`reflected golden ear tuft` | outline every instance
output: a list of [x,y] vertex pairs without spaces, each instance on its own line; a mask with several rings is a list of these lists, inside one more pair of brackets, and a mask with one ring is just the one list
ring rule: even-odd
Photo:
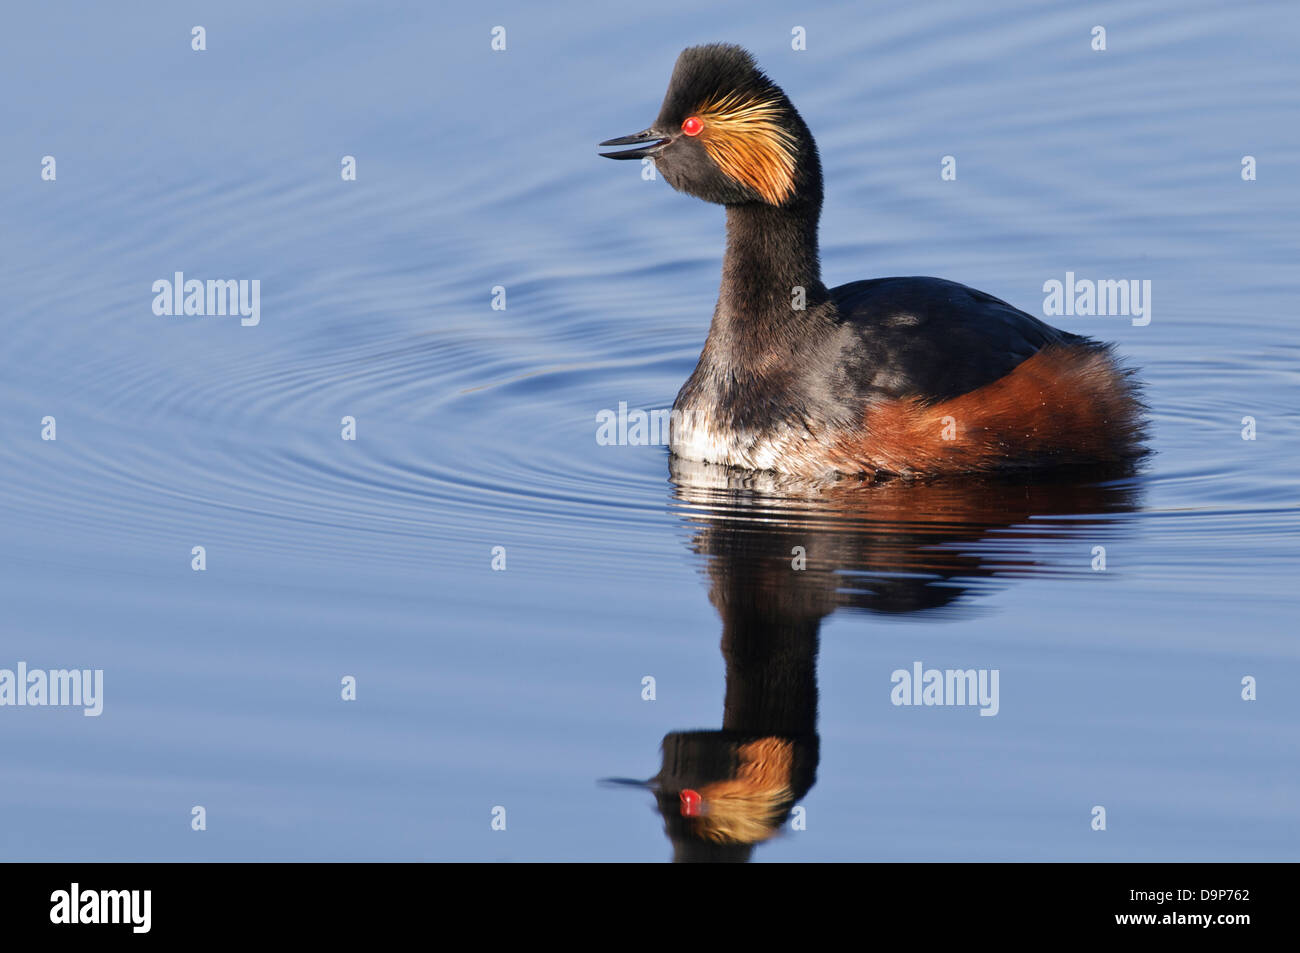
[[747,99],[735,93],[704,103],[695,113],[704,124],[699,136],[710,157],[728,176],[749,186],[771,205],[779,205],[793,193],[796,144],[794,136],[780,123],[781,113],[779,99]]
[[739,766],[736,777],[704,786],[699,792],[707,808],[706,812],[695,820],[695,829],[703,837],[716,843],[755,844],[773,836],[795,798],[792,789],[793,746],[790,741],[774,737],[767,737],[738,746]]

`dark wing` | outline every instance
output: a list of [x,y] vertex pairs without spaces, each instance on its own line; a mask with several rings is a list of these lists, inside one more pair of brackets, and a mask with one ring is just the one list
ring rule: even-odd
[[919,396],[929,401],[943,400],[969,392],[1007,375],[1018,365],[1048,345],[1084,344],[1088,339],[1055,328],[997,298],[955,282],[929,277],[897,277],[859,281],[832,288],[829,293],[837,306],[854,384],[868,396],[888,398]]

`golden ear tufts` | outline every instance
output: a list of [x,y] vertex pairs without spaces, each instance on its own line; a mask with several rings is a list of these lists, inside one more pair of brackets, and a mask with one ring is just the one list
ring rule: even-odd
[[777,830],[785,813],[796,797],[792,790],[793,746],[790,741],[773,736],[740,745],[737,752],[739,759],[738,772],[733,778],[703,786],[699,792],[707,806],[706,813],[695,819],[695,830],[701,836],[716,843],[753,844],[770,838]]
[[729,176],[749,186],[771,205],[779,205],[793,193],[796,139],[781,123],[781,107],[778,99],[751,99],[734,93],[705,103],[694,113],[704,122],[700,138],[712,160]]

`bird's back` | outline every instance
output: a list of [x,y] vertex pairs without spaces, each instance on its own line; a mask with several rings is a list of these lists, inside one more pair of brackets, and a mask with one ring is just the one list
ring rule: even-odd
[[920,398],[928,404],[956,397],[1001,379],[1045,347],[1084,344],[1088,339],[1055,328],[993,296],[952,281],[930,277],[894,277],[857,281],[830,289],[846,340],[847,358],[859,370],[851,376],[866,392],[864,396],[883,398]]

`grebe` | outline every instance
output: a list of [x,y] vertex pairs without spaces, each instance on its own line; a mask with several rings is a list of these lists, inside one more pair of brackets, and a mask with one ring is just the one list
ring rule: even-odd
[[1114,359],[1109,345],[1052,327],[990,295],[944,279],[925,277],[876,278],[828,288],[821,281],[817,234],[824,189],[816,144],[804,121],[786,96],[739,46],[716,44],[684,49],[677,61],[658,118],[647,130],[599,144],[637,148],[600,154],[617,160],[650,158],[672,188],[726,207],[727,242],[719,297],[699,363],[675,399],[670,450],[686,459],[815,478],[843,474],[883,477],[1129,463],[1143,454],[1143,407],[1130,372]]

